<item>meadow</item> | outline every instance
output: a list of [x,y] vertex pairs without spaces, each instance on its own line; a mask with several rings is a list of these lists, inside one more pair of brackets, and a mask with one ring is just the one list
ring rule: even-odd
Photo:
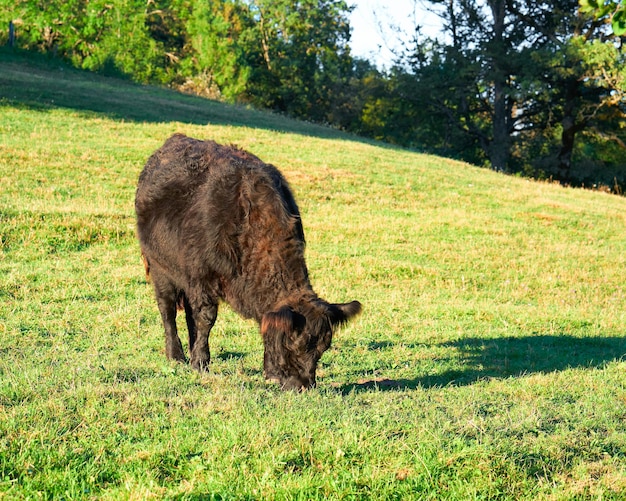
[[[452,160],[395,148],[287,118],[76,71],[53,62],[37,60],[2,51],[0,59],[0,499],[343,500],[620,500],[626,495],[626,198],[507,176]],[[365,307],[361,316],[337,333],[319,365],[317,388],[303,393],[285,392],[265,383],[262,374],[263,345],[256,325],[222,306],[211,337],[212,361],[208,375],[165,360],[162,327],[150,285],[145,278],[136,239],[133,202],[137,177],[148,156],[175,132],[241,146],[280,168],[292,186],[301,209],[307,242],[307,261],[315,291],[330,301],[360,300]]]

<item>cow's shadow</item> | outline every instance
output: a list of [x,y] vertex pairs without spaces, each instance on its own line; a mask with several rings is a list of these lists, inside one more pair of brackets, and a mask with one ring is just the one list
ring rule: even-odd
[[[382,377],[337,386],[338,391],[345,394],[352,392],[375,390],[382,391],[468,385],[483,379],[516,377],[536,373],[546,373],[574,368],[600,368],[610,362],[618,361],[626,357],[626,337],[576,337],[568,335],[546,335],[538,334],[524,337],[510,337],[491,339],[473,337],[442,343],[438,346],[456,349],[452,351],[451,357],[457,358],[466,369],[460,370],[451,370],[433,374],[419,374],[414,378],[395,379]],[[381,345],[377,344],[373,349],[385,349],[393,346],[388,343]]]

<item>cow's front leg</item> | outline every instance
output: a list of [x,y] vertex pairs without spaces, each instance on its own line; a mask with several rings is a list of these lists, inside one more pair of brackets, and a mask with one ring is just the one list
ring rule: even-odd
[[199,371],[207,371],[210,361],[209,338],[210,331],[214,324],[217,317],[217,313],[218,309],[217,302],[203,303],[196,308],[192,303],[193,316],[195,321],[196,333],[196,338],[191,351],[191,364],[193,368]]

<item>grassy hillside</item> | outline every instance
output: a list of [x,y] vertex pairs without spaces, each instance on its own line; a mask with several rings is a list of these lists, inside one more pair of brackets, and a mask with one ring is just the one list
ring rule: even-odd
[[[91,75],[0,52],[0,499],[434,499],[509,499],[514,500],[625,499],[626,480],[626,199],[503,176],[461,163],[364,142],[338,132],[266,114]],[[361,300],[365,313],[336,335],[318,370],[318,388],[303,394],[283,393],[263,382],[262,345],[257,326],[222,307],[211,340],[211,374],[201,376],[185,366],[165,361],[162,328],[150,286],[145,282],[134,231],[133,199],[137,176],[149,154],[174,132],[240,145],[280,168],[292,184],[303,214],[309,267],[317,293],[332,301]]]

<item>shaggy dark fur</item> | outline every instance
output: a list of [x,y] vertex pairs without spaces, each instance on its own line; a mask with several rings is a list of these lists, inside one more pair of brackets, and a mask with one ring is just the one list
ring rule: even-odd
[[185,310],[188,329],[191,364],[196,370],[207,370],[210,358],[208,340],[210,331],[216,319],[219,300],[225,301],[242,316],[255,319],[260,325],[264,344],[264,373],[266,378],[278,382],[285,390],[314,387],[317,362],[331,344],[333,328],[361,312],[361,303],[331,304],[317,297],[310,284],[304,257],[305,241],[298,208],[288,185],[279,171],[247,152],[210,141],[201,141],[175,134],[150,157],[140,176],[135,200],[138,234],[146,271],[150,276],[165,329],[167,358],[178,360],[186,360],[175,322],[177,305]]

